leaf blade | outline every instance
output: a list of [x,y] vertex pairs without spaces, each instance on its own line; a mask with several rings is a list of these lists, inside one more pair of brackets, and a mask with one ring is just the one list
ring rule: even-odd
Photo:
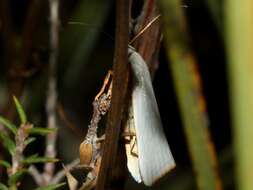
[[34,137],[28,137],[25,141],[24,143],[25,145],[26,146],[35,141],[37,139]]
[[42,187],[37,188],[34,190],[54,190],[59,188],[65,185],[65,183],[60,183],[58,184],[54,184]]
[[40,157],[36,154],[31,156],[30,156],[22,160],[22,163],[24,164],[28,164],[43,163],[54,162],[58,162],[59,160],[59,159],[47,157]]
[[[12,165],[8,162],[4,160],[0,160],[0,165],[4,166],[6,168],[10,168],[11,166]],[[0,187],[0,189],[1,189],[1,188]]]
[[32,134],[46,135],[50,133],[55,131],[57,129],[49,128],[51,129],[47,128],[35,127],[30,129],[29,128],[29,133]]
[[6,135],[2,133],[0,133],[0,138],[3,142],[4,147],[6,148],[11,155],[14,155],[15,153],[16,146],[13,140],[11,139]]
[[8,187],[4,184],[0,182],[0,190],[8,190]]
[[23,106],[21,104],[15,96],[13,96],[14,101],[18,114],[21,121],[21,124],[25,124],[27,121],[27,117],[24,110]]
[[17,126],[15,126],[12,122],[5,118],[1,116],[0,117],[0,123],[7,128],[14,134],[16,135],[17,131]]

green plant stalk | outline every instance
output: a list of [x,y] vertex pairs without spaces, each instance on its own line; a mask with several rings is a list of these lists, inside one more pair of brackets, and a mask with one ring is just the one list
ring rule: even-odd
[[253,151],[251,147],[253,136],[253,88],[252,84],[253,78],[253,24],[252,20],[253,16],[253,0],[244,0],[240,1],[234,0],[228,0],[225,5],[226,37],[226,41],[229,65],[228,65],[231,107],[232,111],[232,119],[236,166],[237,180],[238,188],[242,190],[253,190],[253,175],[252,171],[253,165]]
[[222,36],[224,35],[223,30],[223,20],[222,13],[221,9],[222,11],[222,6],[223,2],[218,0],[207,0],[206,3],[212,18],[218,30]]
[[177,97],[179,105],[185,133],[187,140],[191,158],[192,158],[193,167],[197,177],[197,184],[199,189],[204,190],[218,190],[222,189],[221,181],[217,169],[216,154],[209,134],[208,125],[208,118],[205,109],[205,101],[202,94],[201,83],[195,60],[190,48],[188,47],[187,34],[185,27],[185,22],[180,2],[176,0],[160,0],[163,18],[165,42],[167,46],[167,56],[171,63],[169,64],[172,74]]

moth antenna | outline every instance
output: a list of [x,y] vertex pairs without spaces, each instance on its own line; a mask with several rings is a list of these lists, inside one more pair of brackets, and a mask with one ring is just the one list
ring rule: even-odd
[[160,18],[161,14],[158,15],[149,22],[137,35],[133,37],[133,38],[129,43],[130,46],[139,36],[141,36],[154,22]]

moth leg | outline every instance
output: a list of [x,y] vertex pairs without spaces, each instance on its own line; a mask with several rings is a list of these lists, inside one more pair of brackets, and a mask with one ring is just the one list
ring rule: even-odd
[[138,157],[137,143],[136,136],[134,136],[133,139],[132,138],[130,144],[131,148],[130,151],[132,155]]
[[137,142],[136,138],[136,134],[133,132],[125,132],[121,135],[124,137],[125,141],[125,143],[130,145],[130,151],[131,155],[138,157]]
[[[97,95],[95,96],[95,100],[98,100],[99,98],[104,92],[107,85],[110,81],[111,78],[113,74],[113,71],[111,70],[109,70],[104,80],[103,85],[101,89]],[[112,86],[112,82],[110,83],[109,92],[111,90]]]

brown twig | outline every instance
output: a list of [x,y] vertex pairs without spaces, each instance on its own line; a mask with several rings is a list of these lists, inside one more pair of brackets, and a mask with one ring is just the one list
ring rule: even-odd
[[[51,181],[52,184],[56,184],[60,182],[65,176],[65,170],[63,169],[59,171],[54,175],[54,176]],[[69,171],[76,167],[80,162],[80,160],[78,159],[76,159],[74,160],[68,164],[64,166],[66,170],[67,169]]]
[[115,166],[119,137],[122,115],[126,97],[128,84],[128,80],[129,70],[127,54],[129,35],[129,0],[117,0],[116,3],[116,40],[113,70],[114,76],[113,82],[112,97],[111,108],[108,115],[106,131],[106,137],[104,145],[101,167],[100,170],[97,183],[96,190],[110,189],[110,184],[112,177],[113,169]]
[[[57,94],[57,86],[56,81],[57,71],[58,51],[59,29],[59,1],[57,0],[49,0],[50,14],[50,23],[51,21],[50,30],[50,48],[49,67],[48,86],[48,90],[46,106],[48,119],[47,123],[47,127],[50,128],[57,128],[56,119]],[[46,145],[45,156],[48,157],[55,158],[56,154],[56,147],[57,131],[55,131],[47,135],[46,141]],[[43,177],[44,175],[45,184],[49,184],[53,176],[55,168],[55,164],[53,163],[46,163],[44,167],[44,172]]]
[[43,185],[44,180],[43,177],[37,168],[33,165],[31,165],[28,169],[29,174],[32,176],[36,183],[36,184],[40,186]]

